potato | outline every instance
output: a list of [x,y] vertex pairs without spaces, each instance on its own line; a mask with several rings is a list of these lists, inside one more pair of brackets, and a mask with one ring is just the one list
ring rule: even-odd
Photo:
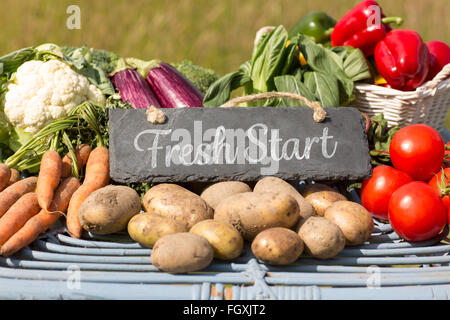
[[228,181],[226,182],[222,182],[216,183],[210,186],[204,190],[201,194],[201,198],[211,207],[215,209],[220,202],[227,197],[238,193],[249,192],[253,191],[246,183],[238,181]]
[[206,238],[196,234],[187,232],[167,235],[159,239],[154,246],[151,255],[151,261],[154,266],[163,271],[171,273],[182,273],[198,271],[207,267],[212,261],[214,256],[214,252],[212,247]]
[[185,225],[172,219],[171,218],[153,213],[143,213],[135,215],[129,222],[127,229],[131,238],[140,244],[145,247],[152,248],[158,239],[166,235],[171,234],[185,232],[189,232]]
[[267,229],[258,234],[252,242],[251,249],[256,258],[260,259],[265,263],[273,265],[287,265],[296,261],[303,252],[304,246],[303,242],[297,233],[287,228],[276,227],[274,228]]
[[315,215],[315,211],[311,203],[306,200],[291,184],[277,177],[265,177],[257,182],[253,190],[255,192],[276,192],[285,193],[290,195],[295,198],[299,206],[300,210],[300,216],[303,220],[313,215]]
[[358,245],[369,239],[374,227],[372,216],[365,208],[357,203],[349,201],[337,201],[327,208],[324,215],[325,218],[337,224],[344,234],[346,241],[346,245]]
[[198,195],[180,186],[173,184],[159,184],[149,189],[149,191],[143,196],[143,206],[145,211],[154,213],[169,217],[185,225],[188,230],[199,221],[213,218],[213,209]]
[[345,248],[345,238],[341,229],[333,222],[323,217],[314,216],[305,220],[300,226],[298,233],[305,246],[305,251],[312,256],[319,259],[328,259],[334,257]]
[[213,248],[215,258],[223,260],[230,260],[239,256],[243,249],[244,241],[240,233],[230,224],[210,219],[208,220],[201,221],[191,228],[190,232],[200,235],[207,239]]
[[343,201],[347,200],[344,196],[336,191],[332,188],[326,185],[315,183],[317,184],[312,184],[308,185],[303,189],[301,193],[306,200],[311,203],[317,215],[323,216],[325,211],[333,202],[338,201]]
[[140,212],[141,208],[141,203],[140,198],[137,192],[131,188],[124,186],[110,185],[97,190],[90,194],[82,204],[79,210],[79,217],[81,226],[86,230],[95,234],[111,234],[125,229],[129,221],[132,217]]
[[286,194],[266,192],[262,193],[247,192],[233,195],[228,197],[217,206],[214,216],[214,220],[220,221],[231,224],[241,233],[245,240],[251,240],[260,232],[266,229],[274,227],[282,227],[291,228],[295,226],[299,219],[299,207],[297,201],[291,196]]

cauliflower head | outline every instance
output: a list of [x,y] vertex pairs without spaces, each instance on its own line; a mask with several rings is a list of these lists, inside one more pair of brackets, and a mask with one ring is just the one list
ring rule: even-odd
[[53,121],[61,118],[65,116],[75,107],[85,101],[89,100],[99,105],[105,105],[105,97],[101,91],[96,86],[92,85],[86,77],[77,73],[67,64],[58,60],[50,60],[46,62],[35,60],[24,62],[18,69],[14,78],[7,86],[7,91],[4,102],[4,112],[10,123],[15,127],[29,133],[35,133]]

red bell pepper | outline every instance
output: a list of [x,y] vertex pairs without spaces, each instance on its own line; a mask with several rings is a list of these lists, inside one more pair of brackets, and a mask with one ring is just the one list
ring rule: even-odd
[[426,43],[428,49],[430,54],[430,69],[427,77],[427,81],[432,80],[442,69],[446,65],[450,63],[450,47],[446,43],[439,41],[431,41]]
[[372,0],[366,0],[361,2],[343,16],[336,24],[331,35],[331,40],[332,46],[350,46],[361,49],[366,56],[372,55],[378,42],[382,40],[391,29],[388,23],[394,22],[398,24],[401,24],[403,20],[398,17],[392,17],[386,18],[377,2]]
[[412,30],[393,30],[386,35],[385,39],[379,42],[375,49],[375,61],[377,69],[380,74],[387,82],[394,89],[405,91],[412,91],[424,83],[428,73],[429,67],[429,52],[425,44],[419,34]]

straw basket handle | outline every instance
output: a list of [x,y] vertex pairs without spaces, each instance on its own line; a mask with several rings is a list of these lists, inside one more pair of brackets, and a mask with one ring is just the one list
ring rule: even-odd
[[446,65],[445,65],[443,69],[430,81],[428,82],[423,86],[425,90],[431,89],[435,89],[439,84],[440,82],[444,80],[448,77],[450,76],[450,63]]
[[300,95],[292,93],[286,92],[269,92],[265,93],[261,93],[240,97],[235,98],[230,100],[224,104],[219,107],[236,107],[239,103],[248,102],[266,99],[277,98],[288,98],[298,100],[302,102],[313,110],[313,120],[319,123],[323,121],[326,117],[326,111],[322,107],[319,102],[316,101],[312,102]]

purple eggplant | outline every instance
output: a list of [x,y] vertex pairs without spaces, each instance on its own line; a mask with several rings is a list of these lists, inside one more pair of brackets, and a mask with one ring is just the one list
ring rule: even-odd
[[187,79],[173,67],[165,63],[161,62],[147,71],[146,79],[150,86],[153,90],[163,108],[172,108],[195,107],[203,107],[203,94]]
[[117,72],[116,71],[112,77],[112,81],[117,90],[119,91],[122,101],[127,102],[131,104],[133,108],[148,108],[152,106],[159,108],[161,108],[161,105],[152,89],[142,76],[135,70],[131,68],[125,68]]

